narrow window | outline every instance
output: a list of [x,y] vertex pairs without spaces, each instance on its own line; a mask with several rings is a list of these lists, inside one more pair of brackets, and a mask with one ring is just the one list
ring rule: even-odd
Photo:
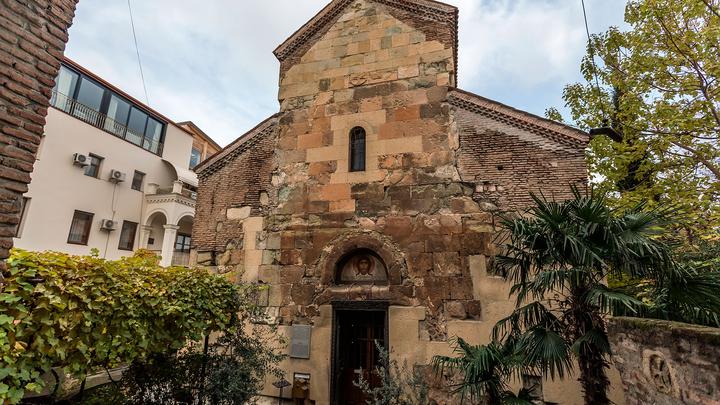
[[175,251],[181,253],[189,253],[191,245],[191,236],[183,234],[177,234],[176,239],[175,247]]
[[70,229],[67,243],[72,244],[87,245],[88,242],[94,214],[76,210],[73,217]]
[[198,165],[201,161],[201,151],[193,147],[191,153],[189,168],[192,169]]
[[126,135],[125,139],[136,145],[141,146],[143,142],[144,134],[146,129],[148,117],[145,113],[138,109],[133,107],[130,113]]
[[143,182],[144,182],[145,173],[135,170],[132,182],[131,187],[133,190],[142,191]]
[[75,90],[79,79],[79,75],[65,67],[61,66],[60,70],[55,82],[56,82],[50,104],[66,112],[70,111],[72,104],[72,100],[75,94]]
[[122,227],[121,231],[119,244],[118,249],[123,250],[132,251],[134,248],[134,243],[138,224],[133,222],[128,221],[124,221]]
[[350,172],[365,171],[366,149],[366,135],[365,130],[361,127],[354,127],[350,133]]
[[148,116],[148,120],[146,128],[145,135],[143,142],[143,148],[151,152],[156,154],[159,152],[162,139],[163,124],[156,120]]
[[91,177],[98,178],[100,172],[100,168],[103,158],[96,155],[90,154],[90,163],[85,169],[85,175]]
[[122,138],[125,136],[126,126],[131,106],[130,104],[116,95],[112,94],[109,101],[107,113],[107,117],[105,120],[105,124],[104,129]]
[[16,229],[15,233],[15,237],[20,238],[22,232],[22,228],[24,224],[28,209],[28,206],[30,202],[30,198],[28,197],[23,197],[22,202],[20,217],[20,221],[17,226]]

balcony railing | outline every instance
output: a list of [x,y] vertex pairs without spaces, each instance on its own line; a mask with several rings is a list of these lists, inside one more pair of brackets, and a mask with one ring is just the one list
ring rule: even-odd
[[74,99],[56,91],[53,91],[52,97],[49,103],[54,107],[67,113],[95,127],[114,135],[119,138],[124,139],[153,153],[158,154],[162,154],[162,143],[146,138],[141,134],[122,124],[116,121],[110,117],[96,110],[81,103]]
[[[184,186],[179,194],[183,196],[189,198],[193,200],[197,200],[197,192],[187,188]],[[154,195],[163,195],[178,194],[172,187],[162,187],[158,188]]]
[[[174,266],[188,267],[190,260],[190,253],[188,252],[174,251],[172,257],[171,265]],[[158,256],[162,256],[162,250],[150,250]]]
[[181,266],[186,267],[189,265],[189,261],[190,255],[188,252],[183,252],[175,251],[173,254],[172,261],[172,265],[175,266]]

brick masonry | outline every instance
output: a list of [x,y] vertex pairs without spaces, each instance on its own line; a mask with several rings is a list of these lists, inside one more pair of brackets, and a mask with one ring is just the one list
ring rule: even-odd
[[622,381],[628,405],[654,404],[661,405],[686,404],[691,405],[720,405],[720,330],[673,322],[631,318],[615,318],[610,320],[608,328],[612,346],[614,363],[622,375]]
[[[282,64],[279,89],[280,112],[197,168],[200,179],[193,243],[196,262],[235,274],[235,278],[269,285],[268,295],[262,303],[273,321],[282,327],[300,323],[322,327],[324,314],[331,302],[381,300],[411,318],[405,343],[433,354],[447,346],[447,339],[464,327],[473,337],[481,335],[508,301],[504,287],[489,295],[502,296],[498,305],[480,292],[487,277],[487,264],[494,253],[495,215],[498,211],[523,209],[529,204],[529,191],[566,198],[572,184],[585,184],[587,177],[584,155],[588,135],[576,130],[456,89],[457,9],[424,0],[336,0],[275,51]],[[338,263],[357,248],[371,249],[387,267],[388,282],[381,285],[338,285]],[[349,172],[349,132],[358,125],[366,131],[366,171]],[[319,381],[310,395],[321,403],[327,402],[327,391]],[[317,353],[312,368],[328,369],[327,354]],[[262,225],[259,230],[247,224],[259,218]],[[268,193],[261,202],[257,193]]]
[[68,29],[72,23],[77,0],[0,0],[0,237],[0,268],[4,269],[5,264],[1,260],[7,258],[16,227],[20,220],[22,196],[27,190],[37,151],[41,140],[51,93],[68,37]]

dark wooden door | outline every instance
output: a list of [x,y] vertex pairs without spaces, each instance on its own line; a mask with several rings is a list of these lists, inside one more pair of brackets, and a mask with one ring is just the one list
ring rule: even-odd
[[386,311],[337,311],[337,322],[336,375],[335,379],[338,391],[338,404],[349,405],[365,405],[365,397],[360,389],[354,384],[361,376],[373,386],[377,386],[380,382],[375,370],[379,363],[379,354],[375,342],[385,348],[385,325]]

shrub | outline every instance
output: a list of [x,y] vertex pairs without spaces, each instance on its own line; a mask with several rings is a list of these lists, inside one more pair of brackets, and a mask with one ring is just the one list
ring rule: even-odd
[[238,323],[237,326],[225,331],[217,340],[192,343],[188,347],[175,352],[156,355],[146,361],[135,361],[123,374],[122,380],[117,383],[108,385],[83,397],[81,404],[195,404],[199,405],[244,404],[253,403],[253,399],[258,395],[268,374],[281,378],[283,373],[276,365],[285,357],[269,344],[275,336],[274,330],[261,326]]
[[238,287],[221,277],[212,275],[203,270],[176,267],[166,268],[159,267],[157,257],[146,251],[140,251],[135,256],[111,262],[94,256],[74,256],[62,253],[13,250],[8,260],[4,286],[0,296],[0,351],[2,358],[0,373],[0,402],[18,403],[26,391],[40,392],[43,386],[42,375],[55,366],[81,379],[91,370],[104,367],[108,368],[149,358],[153,355],[179,349],[189,340],[199,340],[210,331],[223,329],[235,323],[239,308]]
[[391,358],[391,353],[377,342],[375,342],[379,363],[372,372],[378,377],[378,384],[374,385],[361,374],[358,380],[352,383],[362,391],[366,398],[366,404],[371,405],[426,405],[431,403],[429,396],[429,387],[422,372],[416,366],[411,369],[405,361],[401,367],[397,361]]

